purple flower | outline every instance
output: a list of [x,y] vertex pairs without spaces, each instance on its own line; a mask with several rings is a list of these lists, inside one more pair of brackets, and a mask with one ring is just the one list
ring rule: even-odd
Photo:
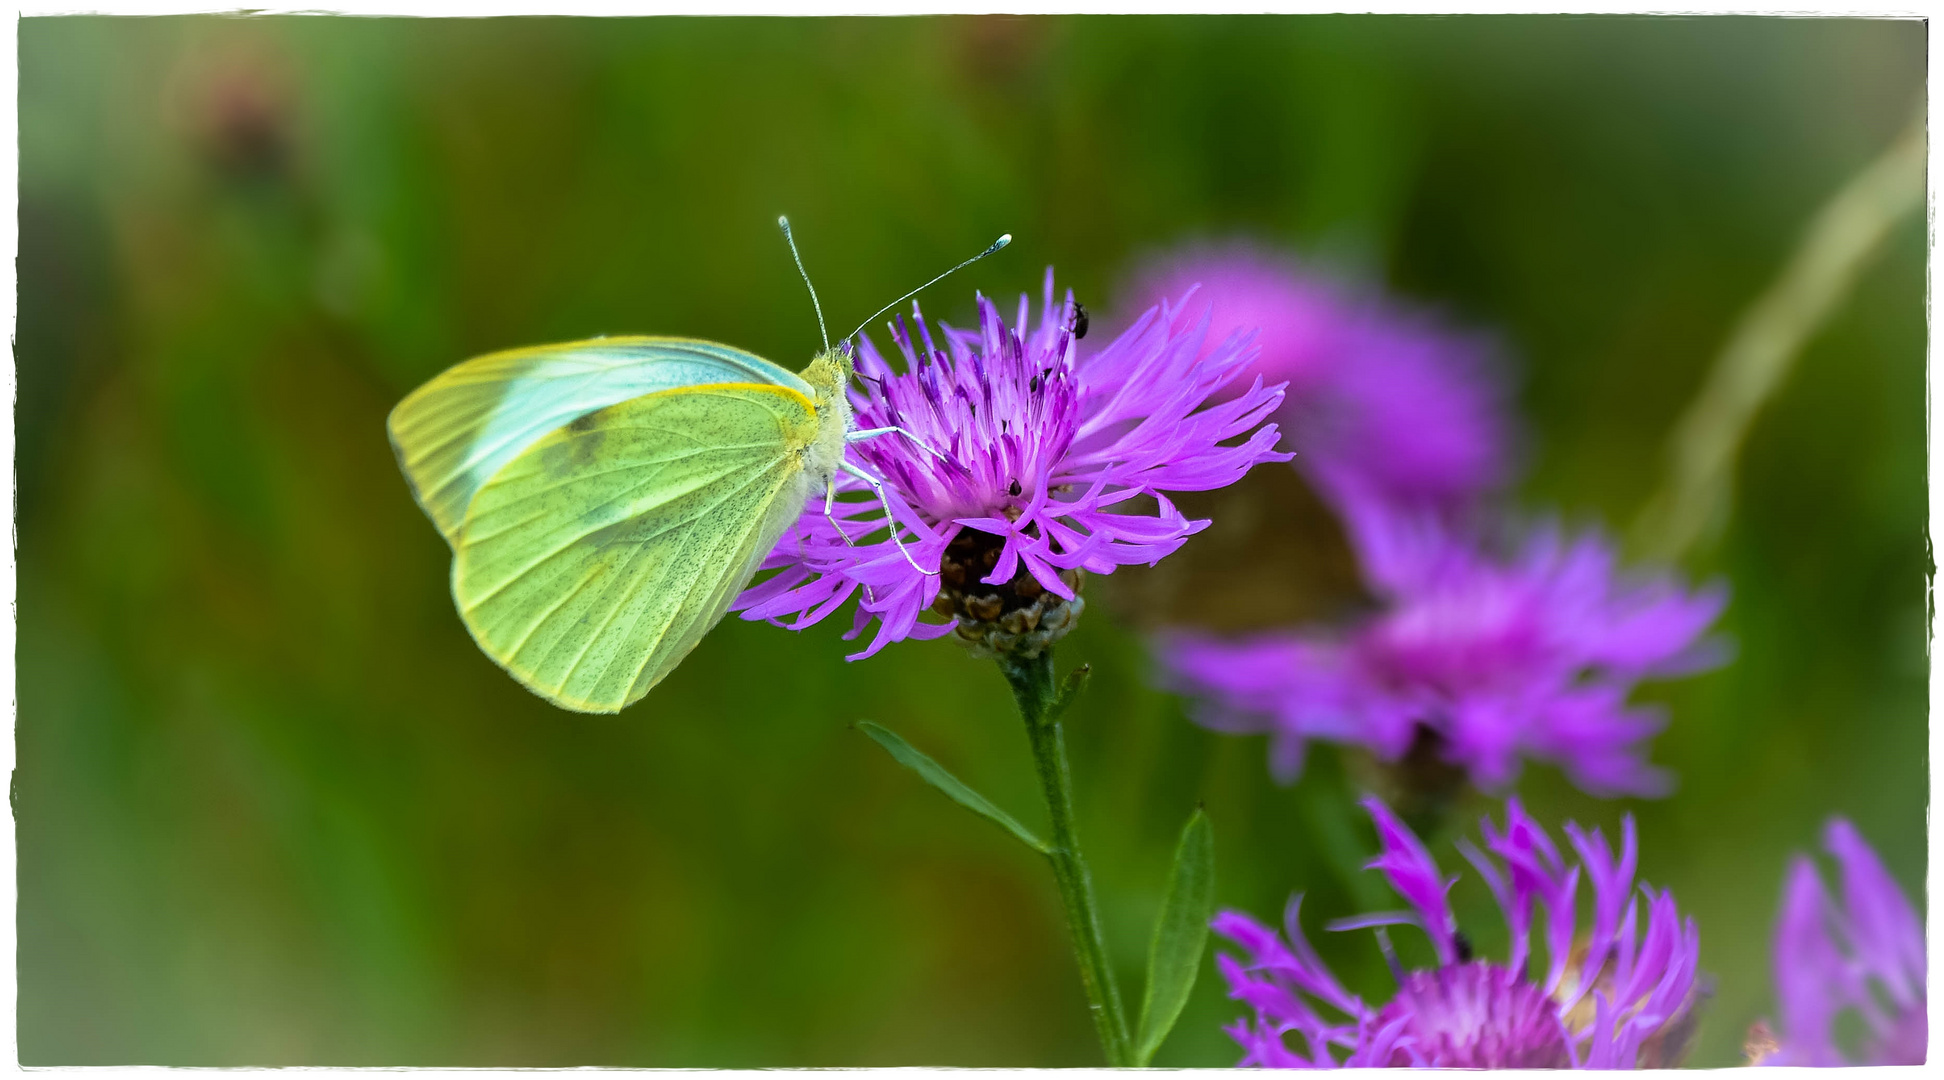
[[[1770,1066],[1923,1065],[1927,1050],[1926,961],[1923,929],[1915,910],[1874,852],[1848,822],[1838,817],[1827,824],[1823,842],[1840,867],[1841,904],[1832,901],[1812,860],[1798,855],[1789,871],[1775,937],[1774,974],[1782,1027],[1778,1040],[1755,1062]],[[1848,1009],[1859,1013],[1868,1031],[1853,1057],[1838,1046],[1836,1019]]]
[[1581,788],[1596,794],[1656,794],[1668,789],[1667,777],[1644,762],[1644,741],[1664,724],[1658,712],[1626,704],[1631,689],[1641,680],[1690,672],[1719,661],[1719,644],[1701,637],[1726,602],[1720,587],[1687,593],[1671,577],[1623,575],[1607,542],[1594,532],[1570,540],[1553,526],[1534,529],[1506,555],[1497,554],[1481,539],[1431,513],[1400,510],[1371,499],[1350,499],[1344,515],[1367,582],[1382,609],[1343,628],[1291,628],[1228,641],[1182,631],[1161,638],[1160,654],[1176,688],[1202,697],[1196,719],[1218,730],[1271,734],[1271,770],[1286,782],[1298,775],[1309,739],[1363,745],[1387,763],[1430,748],[1482,788],[1501,788],[1516,776],[1522,756],[1559,763]]
[[1291,258],[1245,242],[1189,246],[1150,261],[1137,273],[1131,294],[1145,304],[1203,286],[1184,306],[1211,317],[1212,341],[1233,329],[1258,328],[1261,351],[1252,370],[1267,380],[1289,383],[1281,416],[1298,452],[1296,463],[1328,492],[1349,487],[1402,503],[1459,504],[1504,478],[1509,454],[1503,391],[1492,370],[1492,349],[1480,339],[1454,333],[1431,318],[1332,283]]
[[892,540],[881,504],[860,481],[844,476],[834,522],[816,498],[764,563],[781,571],[747,590],[736,602],[744,617],[800,628],[816,623],[858,595],[852,638],[877,619],[878,633],[859,658],[905,637],[942,637],[954,624],[920,622],[926,610],[957,616],[962,636],[1057,637],[1077,611],[1079,572],[1108,573],[1120,565],[1156,563],[1209,523],[1182,515],[1164,493],[1213,489],[1233,483],[1257,462],[1289,460],[1276,451],[1277,425],[1262,422],[1279,406],[1283,390],[1258,378],[1238,388],[1256,353],[1247,334],[1232,333],[1207,349],[1208,319],[1163,302],[1099,351],[1082,358],[1070,329],[1076,312],[1071,293],[1057,306],[1049,267],[1039,325],[1028,333],[1030,302],[1023,296],[1011,328],[990,301],[980,296],[977,330],[930,329],[919,315],[916,340],[901,317],[891,332],[903,366],[896,371],[866,337],[855,362],[863,387],[850,395],[859,429],[900,427],[917,439],[891,435],[851,444],[849,459],[884,481],[903,547]]
[[[1427,932],[1436,951],[1437,967],[1405,972],[1383,937],[1379,939],[1398,984],[1394,998],[1376,1007],[1344,989],[1309,945],[1299,923],[1301,894],[1292,897],[1284,918],[1284,936],[1237,911],[1220,912],[1211,927],[1243,949],[1243,959],[1218,954],[1217,963],[1231,994],[1253,1011],[1227,1030],[1244,1049],[1242,1067],[1630,1068],[1666,1064],[1685,1039],[1697,993],[1698,934],[1693,918],[1682,919],[1670,894],[1633,885],[1638,843],[1632,818],[1625,818],[1618,859],[1599,830],[1565,829],[1579,862],[1569,866],[1547,833],[1512,799],[1503,832],[1482,821],[1485,853],[1461,839],[1459,847],[1497,899],[1511,932],[1511,952],[1503,964],[1474,957],[1444,898],[1450,884],[1414,835],[1373,797],[1363,802],[1377,824],[1383,854],[1367,866],[1381,870],[1413,909],[1340,920],[1330,930],[1413,924]],[[1575,903],[1583,876],[1593,893],[1591,926],[1581,928]],[[1537,935],[1547,955],[1543,969],[1535,962],[1533,918],[1544,908]]]

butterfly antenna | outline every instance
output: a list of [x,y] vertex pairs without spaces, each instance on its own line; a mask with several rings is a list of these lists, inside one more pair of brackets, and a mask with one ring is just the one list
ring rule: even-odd
[[790,225],[786,216],[779,216],[778,222],[800,273],[810,294],[816,312],[825,353],[831,349],[821,305],[813,285],[810,281],[793,238]]
[[934,284],[969,265],[995,253],[1008,245],[1012,240],[1012,234],[1008,233],[1001,236],[982,252],[960,263],[927,282],[888,304],[861,323],[843,339],[848,341],[881,315]]

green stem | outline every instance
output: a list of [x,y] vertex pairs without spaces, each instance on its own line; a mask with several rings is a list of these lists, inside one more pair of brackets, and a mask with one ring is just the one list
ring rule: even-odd
[[1648,555],[1668,562],[1682,556],[1726,518],[1731,499],[1736,459],[1762,405],[1777,392],[1797,355],[1848,295],[1868,262],[1903,216],[1924,209],[1926,164],[1928,160],[1927,114],[1923,102],[1899,140],[1845,185],[1818,211],[1779,277],[1743,315],[1699,393],[1677,425],[1669,445],[1671,467],[1660,491],[1650,500],[1635,525],[1635,539]]
[[998,662],[1013,692],[1026,728],[1049,814],[1051,850],[1047,853],[1061,894],[1082,979],[1106,1059],[1110,1067],[1133,1065],[1126,1019],[1108,958],[1088,872],[1080,851],[1072,806],[1071,781],[1059,715],[1065,703],[1055,681],[1050,649],[1036,658],[1024,660],[1002,656]]

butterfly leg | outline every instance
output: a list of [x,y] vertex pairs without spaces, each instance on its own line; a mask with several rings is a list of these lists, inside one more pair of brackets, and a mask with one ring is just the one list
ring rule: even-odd
[[[854,541],[850,538],[841,521],[835,517],[833,512],[837,493],[834,473],[826,486],[826,495],[824,515],[831,523],[847,547],[856,547]],[[862,586],[868,601],[873,605],[877,602],[873,591],[867,583]],[[887,505],[887,516],[889,510]]]
[[894,433],[904,434],[912,443],[941,461],[946,460],[944,455],[918,438],[915,434],[900,426],[888,426],[876,428],[848,431],[845,437],[846,443],[853,443]]
[[845,460],[839,465],[843,471],[865,482],[876,494],[886,514],[886,523],[893,541],[911,566],[925,576],[937,576],[939,571],[925,569],[915,560],[906,547],[900,534],[898,525],[882,481],[865,470]]
[[856,544],[848,534],[843,522],[834,515],[834,508],[837,492],[834,473],[826,487],[826,498],[823,513],[847,547],[855,548]]
[[850,545],[850,540],[833,514],[837,491],[834,473],[826,484],[826,499],[823,512],[825,517],[830,520],[846,543]]

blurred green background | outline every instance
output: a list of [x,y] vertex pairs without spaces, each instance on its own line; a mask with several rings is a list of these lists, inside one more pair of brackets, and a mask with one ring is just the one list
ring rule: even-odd
[[[468,641],[446,594],[447,548],[412,503],[384,438],[384,414],[412,386],[471,353],[607,331],[717,337],[796,366],[814,350],[816,325],[773,222],[789,212],[833,322],[844,325],[1007,230],[1014,247],[930,295],[931,313],[963,320],[975,288],[1010,296],[1051,265],[1099,312],[1140,252],[1193,236],[1255,235],[1292,246],[1502,336],[1517,363],[1528,503],[1623,527],[1661,477],[1663,439],[1741,309],[1774,275],[1813,209],[1901,129],[1923,89],[1922,23],[1743,19],[990,18],[592,21],[33,18],[20,23],[18,867],[19,1047],[23,1063],[599,1065],[1087,1065],[1099,1060],[1049,875],[1031,853],[929,790],[846,724],[886,722],[1029,821],[1039,821],[1026,746],[997,672],[944,642],[903,644],[851,665],[834,622],[805,633],[727,622],[646,702],[613,719],[558,713],[508,680]],[[1697,916],[1717,990],[1692,1064],[1733,1065],[1748,1022],[1772,1010],[1767,942],[1785,862],[1836,811],[1852,816],[1919,902],[1925,862],[1924,234],[1908,219],[1752,433],[1730,530],[1687,569],[1732,583],[1733,666],[1648,693],[1673,709],[1653,756],[1681,777],[1666,801],[1600,804],[1534,767],[1520,789],[1544,820],[1640,818],[1643,874]],[[1302,888],[1309,925],[1392,901],[1355,864],[1372,846],[1337,755],[1322,751],[1294,789],[1268,781],[1261,742],[1206,734],[1148,686],[1140,639],[1100,603],[1060,653],[1097,674],[1070,727],[1083,828],[1128,995],[1137,1001],[1148,930],[1180,821],[1204,799],[1217,829],[1220,901],[1270,916]],[[1228,1065],[1236,1052],[1217,1027],[1237,1015],[1209,968],[1159,1065]],[[1368,936],[1313,934],[1353,985],[1380,992],[1389,981]],[[1483,950],[1504,939],[1484,893],[1469,879],[1457,896]]]

